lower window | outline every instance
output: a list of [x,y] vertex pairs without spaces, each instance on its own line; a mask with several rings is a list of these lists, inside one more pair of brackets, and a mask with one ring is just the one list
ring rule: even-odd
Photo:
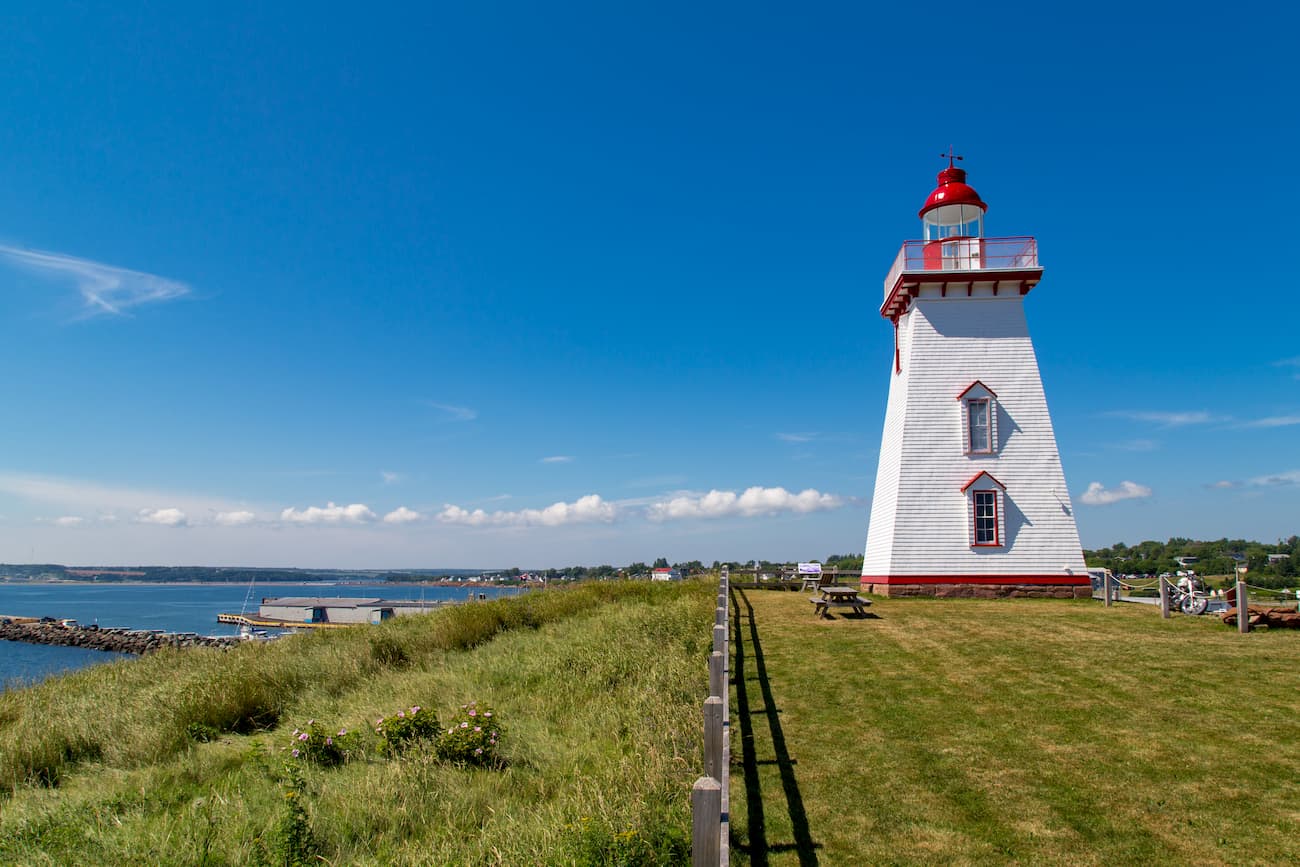
[[974,545],[998,545],[997,491],[974,491],[973,496],[974,520]]

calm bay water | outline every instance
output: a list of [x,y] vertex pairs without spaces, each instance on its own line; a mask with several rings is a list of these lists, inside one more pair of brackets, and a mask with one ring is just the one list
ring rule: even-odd
[[[250,588],[245,584],[48,584],[0,582],[0,616],[45,616],[76,619],[81,624],[219,635],[237,635],[237,627],[216,623],[217,613],[242,611]],[[492,588],[475,585],[452,587],[425,587],[402,584],[260,584],[248,600],[248,611],[255,614],[263,596],[380,597],[391,599],[465,600],[469,594],[486,593],[491,597],[518,592],[517,588]],[[40,646],[0,640],[0,687],[38,681],[52,674],[112,660],[124,655],[75,648]]]

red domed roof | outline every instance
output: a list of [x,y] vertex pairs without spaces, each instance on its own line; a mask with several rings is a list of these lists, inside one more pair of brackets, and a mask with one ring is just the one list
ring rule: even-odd
[[972,187],[965,183],[966,171],[951,165],[938,173],[938,186],[929,196],[919,214],[923,218],[927,212],[944,205],[961,204],[978,206],[982,211],[987,211],[987,206]]

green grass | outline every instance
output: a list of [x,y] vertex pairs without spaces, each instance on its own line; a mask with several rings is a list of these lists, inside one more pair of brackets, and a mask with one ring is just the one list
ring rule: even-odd
[[[689,842],[689,789],[700,772],[699,703],[705,693],[714,587],[690,582],[680,585],[604,583],[457,608],[371,627],[301,636],[232,651],[168,653],[80,672],[0,697],[0,864],[292,864],[287,838],[298,832],[328,864],[603,864],[622,852],[626,863],[673,863]],[[370,733],[376,719],[413,704],[435,708],[442,719],[472,699],[494,706],[506,729],[504,768],[456,768],[421,750],[388,759],[372,746],[340,769],[306,768],[299,784],[285,776],[283,761],[290,730],[312,719]],[[196,721],[224,732],[215,742],[197,744],[184,733]],[[294,830],[289,803],[304,805]]]
[[1162,620],[1153,607],[1039,600],[875,600],[873,619],[816,620],[802,594],[735,591],[733,603],[732,861],[739,864],[1044,864],[1275,864],[1300,862],[1300,653],[1300,635],[1290,630],[1241,636],[1212,618]]

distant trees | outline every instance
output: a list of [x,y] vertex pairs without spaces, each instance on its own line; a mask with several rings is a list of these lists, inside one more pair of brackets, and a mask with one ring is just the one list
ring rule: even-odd
[[1089,566],[1109,569],[1117,574],[1158,574],[1183,569],[1177,558],[1196,557],[1196,562],[1187,566],[1202,575],[1232,575],[1237,566],[1246,566],[1248,583],[1269,587],[1280,587],[1292,584],[1300,568],[1300,536],[1294,535],[1271,544],[1241,539],[1221,539],[1205,542],[1176,536],[1163,543],[1149,540],[1130,547],[1121,542],[1105,548],[1084,551],[1085,560]]

